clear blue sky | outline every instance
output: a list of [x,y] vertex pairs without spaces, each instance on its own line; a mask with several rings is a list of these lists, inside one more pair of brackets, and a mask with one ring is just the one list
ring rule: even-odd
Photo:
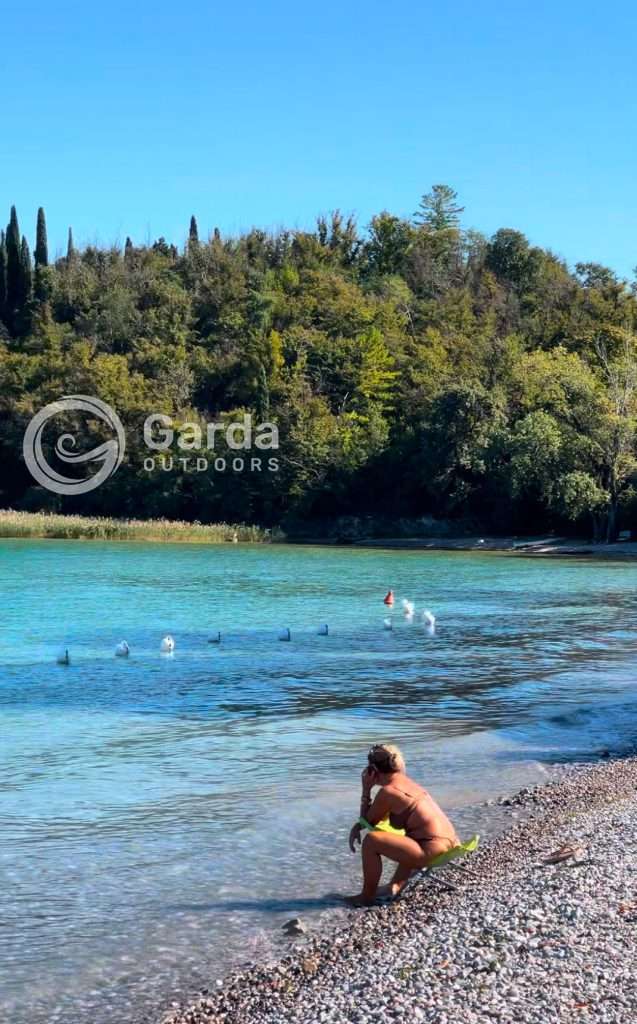
[[194,211],[202,236],[217,225],[226,233],[253,226],[311,226],[317,213],[337,208],[355,213],[363,225],[381,208],[409,216],[431,183],[447,182],[457,189],[466,208],[464,223],[490,234],[500,226],[515,227],[570,261],[597,260],[628,276],[637,262],[637,95],[635,67],[637,12],[629,0],[601,4],[587,0],[455,0],[405,0],[390,4],[376,0],[238,0],[234,2],[118,0],[104,4],[34,1],[24,5],[3,5],[0,71],[3,98],[0,152],[0,212],[16,202],[23,229],[32,240],[37,205],[46,208],[51,248],[63,247],[69,223],[78,242],[144,241],[161,235],[181,244]]

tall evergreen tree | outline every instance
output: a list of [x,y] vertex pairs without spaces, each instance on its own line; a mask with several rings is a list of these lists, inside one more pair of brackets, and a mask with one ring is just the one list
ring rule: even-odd
[[189,236],[189,246],[194,247],[198,246],[199,242],[198,227],[196,219],[193,214],[190,221]]
[[6,248],[6,322],[10,330],[14,330],[16,313],[20,304],[22,289],[21,254],[21,242],[16,208],[12,205],[9,223],[7,227],[5,244]]
[[69,227],[68,232],[67,251],[66,258],[68,262],[72,261],[76,253],[74,246],[73,235],[71,226]]
[[44,208],[40,207],[37,214],[36,241],[36,245],[34,255],[36,268],[41,267],[46,267],[48,264],[48,253],[47,230]]
[[5,241],[5,235],[4,231],[0,231],[0,320],[4,321],[6,316],[7,302],[7,294],[6,290],[7,286],[6,271],[6,267],[7,257]]
[[21,240],[20,255],[20,290],[19,303],[17,317],[17,326],[20,333],[26,333],[29,328],[30,317],[29,306],[32,297],[33,283],[33,273],[30,249],[26,238],[24,235]]
[[464,211],[464,207],[457,204],[458,194],[449,185],[437,184],[432,186],[431,192],[423,195],[418,209],[414,215],[415,222],[428,227],[434,231],[441,231],[458,226],[460,214]]
[[124,259],[127,264],[131,260],[133,252],[133,244],[131,239],[128,235],[126,238],[124,250]]

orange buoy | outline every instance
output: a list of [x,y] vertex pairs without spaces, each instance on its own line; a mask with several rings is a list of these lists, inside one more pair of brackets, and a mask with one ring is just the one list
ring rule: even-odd
[[384,604],[390,606],[394,605],[394,592],[390,589],[384,599]]

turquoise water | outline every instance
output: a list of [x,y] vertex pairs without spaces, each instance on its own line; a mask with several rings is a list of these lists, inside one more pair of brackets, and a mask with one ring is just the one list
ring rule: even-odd
[[[542,778],[547,763],[586,757],[604,747],[623,748],[635,739],[637,565],[477,554],[279,547],[141,545],[6,541],[0,543],[1,635],[0,670],[0,1018],[19,1024],[130,1024],[154,1017],[166,1005],[212,983],[231,965],[281,950],[280,923],[299,914],[316,924],[343,915],[331,893],[355,889],[359,865],[346,849],[346,836],[357,811],[359,775],[369,744],[387,738],[402,744],[413,772],[448,806],[464,831],[490,825],[480,801]],[[437,615],[436,635],[394,611],[395,630],[384,631],[382,598],[389,586]],[[159,654],[160,639],[169,632],[177,639],[173,657]],[[125,637],[132,649],[128,660],[114,658],[115,644]],[[69,646],[72,664],[59,667],[54,658],[61,645]],[[291,643],[277,640],[281,627],[291,627]],[[219,629],[224,637],[219,647],[206,642]],[[326,621],[330,636],[316,635]]]

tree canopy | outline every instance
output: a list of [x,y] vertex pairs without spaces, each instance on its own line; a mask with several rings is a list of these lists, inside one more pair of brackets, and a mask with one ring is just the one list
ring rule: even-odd
[[[44,210],[38,210],[34,263],[14,207],[0,239],[0,445],[4,467],[0,503],[18,508],[51,508],[74,512],[287,524],[350,516],[390,523],[427,516],[463,521],[484,530],[523,532],[575,529],[609,540],[637,519],[637,342],[633,332],[637,308],[634,288],[601,265],[582,261],[571,271],[562,260],[509,227],[488,238],[461,226],[462,205],[452,187],[434,184],[411,220],[382,210],[364,230],[338,211],[318,218],[315,230],[252,231],[225,239],[218,230],[204,240],[193,215],[182,251],[161,238],[151,244],[76,248],[70,228],[66,255],[50,260]],[[78,498],[60,498],[34,484],[21,458],[22,435],[31,416],[46,403],[69,393],[93,395],[113,404],[127,428],[127,457],[116,475],[98,490]],[[172,471],[146,467],[142,424],[152,411],[170,416],[176,425],[238,420],[245,412],[279,429],[278,471],[199,471],[175,461]],[[100,424],[84,427],[100,438]]]

